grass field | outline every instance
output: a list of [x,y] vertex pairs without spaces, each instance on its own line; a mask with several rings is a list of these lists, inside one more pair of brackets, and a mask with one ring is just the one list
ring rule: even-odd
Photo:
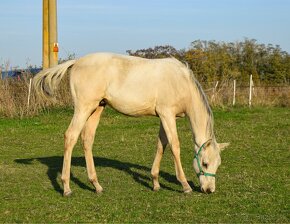
[[222,164],[219,169],[217,179],[217,191],[211,195],[200,194],[196,176],[192,168],[193,144],[189,125],[186,119],[178,119],[178,127],[182,150],[181,153],[184,170],[194,191],[188,195],[182,193],[180,184],[176,181],[173,160],[169,149],[167,150],[161,164],[160,182],[162,189],[158,192],[153,192],[150,176],[150,171],[155,152],[159,120],[153,117],[131,118],[118,114],[107,108],[101,120],[96,136],[94,147],[95,162],[100,182],[104,189],[104,193],[97,195],[87,179],[83,154],[80,143],[78,143],[73,153],[71,183],[73,193],[72,197],[66,198],[62,197],[62,189],[60,174],[62,166],[63,136],[72,116],[72,109],[56,109],[33,118],[17,119],[0,118],[0,222],[112,222],[192,222],[219,222],[228,223],[253,222],[290,223],[290,217],[290,147],[290,108],[239,108],[214,110],[216,135],[219,142],[231,142],[231,146],[222,153]]

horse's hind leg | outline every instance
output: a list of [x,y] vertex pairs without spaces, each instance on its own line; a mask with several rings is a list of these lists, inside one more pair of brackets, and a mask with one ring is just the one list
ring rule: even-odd
[[72,192],[69,185],[70,177],[71,158],[72,154],[73,147],[74,147],[77,141],[79,135],[86,121],[90,115],[93,110],[93,108],[87,107],[81,107],[83,108],[78,107],[78,109],[75,109],[75,112],[70,124],[66,132],[65,133],[64,154],[63,165],[62,174],[61,178],[63,183],[64,189],[64,196],[69,196]]
[[153,189],[154,191],[158,191],[160,188],[160,186],[158,178],[159,178],[160,164],[165,148],[168,143],[168,141],[163,127],[161,122],[160,121],[160,126],[157,145],[157,150],[156,154],[152,167],[151,172],[153,183]]
[[94,142],[95,133],[97,126],[98,126],[101,114],[104,108],[103,106],[99,106],[89,118],[86,123],[82,131],[81,135],[86,162],[87,171],[88,173],[88,177],[90,181],[94,186],[96,190],[97,194],[98,193],[102,192],[103,189],[99,183],[98,180],[95,168],[92,151],[93,142]]

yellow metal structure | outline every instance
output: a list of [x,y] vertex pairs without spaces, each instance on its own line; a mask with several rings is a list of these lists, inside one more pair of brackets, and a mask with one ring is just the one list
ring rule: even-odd
[[58,64],[58,53],[57,32],[57,1],[55,0],[43,0],[43,69],[47,68],[52,67]]
[[42,56],[43,60],[42,63],[43,69],[49,68],[49,17],[49,0],[43,0],[43,34],[42,32],[43,38],[42,37],[43,42],[42,51]]

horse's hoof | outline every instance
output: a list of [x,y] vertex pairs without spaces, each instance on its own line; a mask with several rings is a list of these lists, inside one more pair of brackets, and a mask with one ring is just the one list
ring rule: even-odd
[[155,186],[157,187],[153,187],[153,191],[157,192],[158,191],[160,190],[160,186]]
[[184,192],[186,194],[188,194],[192,192],[192,189],[190,187],[189,189],[185,189]]
[[68,197],[72,195],[72,191],[70,190],[71,191],[64,192],[63,195],[64,197]]
[[102,187],[98,187],[97,189],[96,187],[96,192],[97,194],[101,194],[103,192],[103,188]]

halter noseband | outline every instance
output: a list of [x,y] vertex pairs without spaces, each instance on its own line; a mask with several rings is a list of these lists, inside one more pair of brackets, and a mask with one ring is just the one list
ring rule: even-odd
[[208,140],[200,146],[199,150],[198,151],[194,156],[194,159],[198,160],[197,161],[198,166],[199,170],[199,172],[197,173],[198,179],[201,175],[215,177],[216,175],[216,174],[204,172],[200,163],[199,155],[201,151],[204,147],[206,143],[207,143],[212,139],[210,139]]

